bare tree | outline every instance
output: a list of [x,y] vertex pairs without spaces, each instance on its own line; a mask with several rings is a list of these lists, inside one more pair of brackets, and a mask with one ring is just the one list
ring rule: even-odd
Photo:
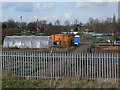
[[69,19],[68,21],[67,19],[64,23],[65,27],[66,26],[70,25]]
[[67,26],[68,31],[67,29],[68,33],[69,31],[69,27],[70,23],[69,20],[67,20],[64,22],[65,26]]
[[7,28],[15,28],[17,26],[14,20],[10,19],[6,22],[3,22],[6,24]]
[[79,24],[80,29],[79,27],[79,30],[82,30],[83,25],[81,21]]
[[60,22],[61,21],[57,20],[55,21],[55,25],[60,26]]
[[52,22],[48,22],[50,23],[47,25],[52,26]]
[[77,19],[75,19],[74,24],[76,27],[78,24],[79,23]]
[[42,20],[41,22],[44,27],[47,23],[47,20]]
[[75,19],[74,23],[75,31],[78,31],[78,23],[79,23],[77,19]]
[[3,21],[2,25],[2,29],[6,29],[7,27],[7,26]]
[[92,24],[93,24],[94,20],[91,16],[89,19],[89,23]]
[[116,21],[116,17],[114,13],[113,18],[113,23],[117,22]]
[[37,24],[36,26],[36,22],[30,22],[30,24],[29,22],[27,26],[28,30],[33,31],[35,31]]

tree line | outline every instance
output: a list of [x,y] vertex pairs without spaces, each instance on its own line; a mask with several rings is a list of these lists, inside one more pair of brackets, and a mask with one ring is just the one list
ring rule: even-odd
[[[48,29],[48,33],[49,31],[49,29],[53,27],[54,27],[55,30],[56,28],[56,32],[60,27],[64,27],[65,31],[70,31],[70,29],[73,29],[73,31],[81,31],[85,29],[96,32],[97,33],[112,33],[116,34],[116,35],[120,33],[120,24],[119,20],[116,20],[116,16],[114,14],[112,18],[106,18],[106,20],[100,20],[96,18],[97,19],[89,18],[89,19],[87,23],[83,23],[76,19],[74,20],[73,25],[72,23],[71,25],[69,20],[64,21],[64,24],[62,25],[60,20],[56,20],[55,22],[47,22],[47,20],[42,20],[40,21],[36,20],[38,21],[33,21],[28,23],[24,22],[20,23],[22,22],[15,22],[15,21],[10,19],[7,21],[2,22],[2,31],[4,31],[4,29],[9,29],[11,28],[20,30],[23,29],[33,31],[38,30],[39,32],[43,32]],[[60,30],[63,31],[64,31],[64,30]]]

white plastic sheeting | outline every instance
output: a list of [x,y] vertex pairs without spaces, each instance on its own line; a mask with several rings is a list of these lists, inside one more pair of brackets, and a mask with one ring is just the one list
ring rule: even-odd
[[4,40],[3,47],[4,48],[47,48],[52,46],[51,37],[52,36],[6,36]]

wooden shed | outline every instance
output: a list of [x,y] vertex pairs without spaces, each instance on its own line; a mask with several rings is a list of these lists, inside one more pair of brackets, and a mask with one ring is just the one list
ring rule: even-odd
[[57,45],[57,46],[62,47],[66,47],[74,45],[74,35],[70,34],[53,34],[55,35],[51,35],[52,39],[52,41],[53,43],[58,42],[59,42]]

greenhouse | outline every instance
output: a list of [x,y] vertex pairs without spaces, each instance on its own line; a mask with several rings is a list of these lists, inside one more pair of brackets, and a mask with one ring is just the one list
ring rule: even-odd
[[51,37],[49,36],[6,36],[4,40],[3,47],[4,48],[48,48],[52,46]]

